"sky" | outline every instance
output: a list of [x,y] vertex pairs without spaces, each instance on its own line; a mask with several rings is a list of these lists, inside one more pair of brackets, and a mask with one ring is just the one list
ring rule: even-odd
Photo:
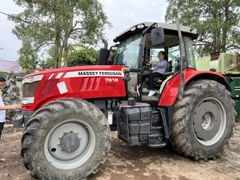
[[[103,9],[112,25],[111,29],[107,28],[105,31],[105,35],[108,41],[108,45],[110,46],[114,44],[113,41],[114,37],[118,35],[125,30],[136,24],[147,21],[154,22],[165,22],[165,15],[167,4],[166,0],[98,0],[103,4]],[[17,51],[21,48],[21,43],[13,33],[12,35],[12,30],[15,26],[14,22],[7,20],[7,16],[0,13],[0,60],[8,60],[15,61],[19,58]],[[19,13],[24,10],[18,6],[16,6],[13,0],[0,0],[0,12],[8,14],[15,14]]]

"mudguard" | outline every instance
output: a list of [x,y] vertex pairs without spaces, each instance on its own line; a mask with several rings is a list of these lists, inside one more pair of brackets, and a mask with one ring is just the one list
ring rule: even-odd
[[[175,102],[177,98],[178,94],[178,90],[180,79],[180,75],[179,73],[176,75],[167,82],[162,92],[158,105],[161,106],[172,106]],[[208,79],[215,80],[226,86],[226,87],[230,92],[231,90],[231,89],[227,82],[225,81],[225,77],[218,72],[206,71],[198,71],[194,69],[190,68],[187,68],[185,72],[185,85],[190,81],[196,79]]]

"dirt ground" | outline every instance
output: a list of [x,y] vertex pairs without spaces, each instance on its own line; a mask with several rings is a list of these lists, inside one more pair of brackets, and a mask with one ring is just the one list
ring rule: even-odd
[[[195,161],[187,157],[182,156],[169,147],[154,149],[144,146],[131,147],[117,139],[117,132],[112,132],[112,146],[105,163],[101,167],[99,171],[96,175],[93,175],[88,179],[93,180],[207,180],[240,180],[240,124],[236,122],[236,125],[233,136],[226,147],[224,153],[216,158],[215,160],[211,160],[207,162],[199,161]],[[29,171],[26,170],[22,162],[22,158],[20,154],[21,129],[14,130],[11,125],[5,125],[4,134],[0,142],[0,180],[35,180],[30,175]]]

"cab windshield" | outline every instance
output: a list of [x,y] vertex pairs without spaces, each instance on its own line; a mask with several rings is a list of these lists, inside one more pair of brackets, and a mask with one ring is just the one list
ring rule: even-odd
[[137,34],[123,41],[119,44],[118,51],[114,59],[114,60],[113,64],[118,65],[123,65],[127,66],[131,68],[137,68],[138,64],[137,60],[138,60],[139,47],[141,34]]

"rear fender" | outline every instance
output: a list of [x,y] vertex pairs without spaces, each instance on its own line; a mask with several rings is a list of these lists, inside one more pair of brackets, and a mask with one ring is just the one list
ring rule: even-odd
[[[175,102],[177,98],[178,94],[178,90],[180,79],[180,74],[177,74],[167,82],[162,92],[161,97],[158,104],[160,106],[172,106]],[[222,84],[226,87],[227,90],[231,91],[231,89],[229,85],[225,79],[225,77],[218,72],[204,71],[198,71],[194,69],[186,69],[185,77],[185,85],[191,81],[197,80],[200,79],[205,79],[214,80]]]

